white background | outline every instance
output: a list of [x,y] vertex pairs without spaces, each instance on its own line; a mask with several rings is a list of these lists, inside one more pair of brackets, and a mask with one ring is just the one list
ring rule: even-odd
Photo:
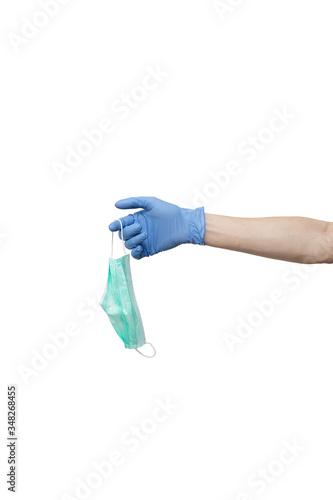
[[[238,145],[268,124],[274,109],[286,107],[297,118],[249,163],[244,156],[242,172],[205,203],[208,212],[247,217],[294,215],[332,220],[332,2],[245,0],[221,19],[210,0],[70,1],[32,40],[14,52],[7,33],[21,34],[23,16],[30,19],[41,9],[36,1],[1,2],[1,145],[0,220],[1,387],[1,488],[6,492],[6,384],[18,383],[18,499],[48,499],[75,498],[75,485],[94,471],[92,463],[104,461],[113,450],[121,450],[125,461],[86,498],[149,499],[185,498],[223,500],[321,498],[332,496],[332,332],[331,297],[333,269],[328,264],[305,270],[295,287],[285,282],[285,273],[294,273],[292,264],[205,247],[185,246],[132,264],[133,279],[147,337],[157,348],[157,357],[150,361],[124,348],[103,310],[86,304],[105,287],[110,244],[108,225],[113,219],[126,214],[114,208],[115,200],[132,195],[155,196],[191,209],[195,190],[209,190],[209,172],[223,169],[237,154]],[[111,116],[110,103],[142,82],[147,66],[159,67],[169,75],[127,118],[71,173],[58,182],[51,163],[64,160],[67,145],[74,147],[82,138],[82,129],[94,129],[102,118]],[[246,319],[255,309],[254,301],[268,299],[274,288],[283,290],[285,301],[231,354],[224,339],[224,332],[236,333],[238,317]],[[249,476],[278,459],[285,440],[294,440],[307,449],[264,489],[262,496],[247,484]],[[77,336],[25,384],[18,366],[31,367],[34,348],[41,352],[50,341],[49,334],[61,332],[73,321],[81,330]],[[133,453],[121,441],[122,434],[153,415],[157,398],[169,400],[178,407]]]

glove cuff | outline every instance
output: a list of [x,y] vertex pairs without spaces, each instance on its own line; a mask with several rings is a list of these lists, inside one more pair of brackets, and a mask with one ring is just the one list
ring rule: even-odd
[[182,209],[184,219],[186,223],[188,230],[188,238],[187,243],[197,244],[201,245],[205,245],[204,239],[206,224],[205,218],[204,207],[200,207],[195,209]]

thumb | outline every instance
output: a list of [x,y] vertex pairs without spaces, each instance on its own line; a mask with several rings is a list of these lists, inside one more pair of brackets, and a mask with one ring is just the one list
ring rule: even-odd
[[117,208],[121,209],[142,208],[147,209],[151,208],[151,202],[152,198],[150,197],[132,197],[124,199],[123,199],[116,202],[115,205]]

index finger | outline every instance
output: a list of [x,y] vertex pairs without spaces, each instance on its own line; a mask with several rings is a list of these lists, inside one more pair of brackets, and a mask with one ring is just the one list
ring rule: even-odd
[[[131,214],[127,215],[127,216],[120,218],[123,228],[124,228],[134,223],[135,220],[133,215]],[[119,220],[114,220],[109,226],[109,230],[112,231],[118,231],[122,228],[121,227]]]

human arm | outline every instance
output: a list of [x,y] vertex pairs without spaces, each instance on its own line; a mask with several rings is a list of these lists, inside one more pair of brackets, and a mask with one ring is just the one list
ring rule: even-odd
[[204,239],[205,245],[237,251],[280,260],[309,264],[316,263],[333,263],[333,223],[302,217],[281,217],[247,218],[230,217],[221,215],[205,214],[206,226]]
[[[115,206],[120,209],[141,208],[144,209],[121,218],[124,229],[124,238],[126,247],[131,250],[133,258],[140,259],[170,249],[185,243],[190,243],[215,247],[242,252],[269,258],[302,263],[333,263],[333,224],[328,222],[300,217],[238,218],[204,213],[203,207],[192,210],[181,208],[177,206],[152,197],[136,197],[118,201]],[[117,220],[109,225],[110,231],[119,231],[121,223]]]

